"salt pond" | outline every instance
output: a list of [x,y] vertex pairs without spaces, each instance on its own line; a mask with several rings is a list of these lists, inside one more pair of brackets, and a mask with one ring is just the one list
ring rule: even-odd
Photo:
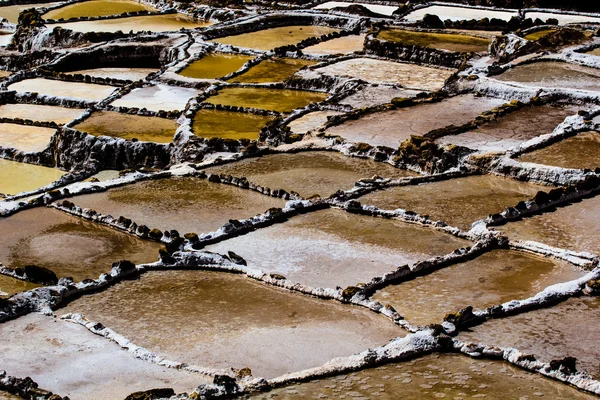
[[517,10],[513,11],[498,11],[485,9],[475,8],[444,6],[433,5],[428,7],[422,8],[412,12],[405,16],[404,19],[408,21],[421,21],[426,14],[437,15],[443,21],[448,19],[453,21],[474,19],[479,20],[485,18],[493,19],[491,18],[501,19],[507,21],[514,17],[518,16]]
[[30,104],[9,104],[0,105],[0,118],[19,118],[25,120],[29,120],[41,122],[54,122],[60,125],[65,124],[73,120],[83,113],[84,109],[60,107],[44,105]]
[[256,140],[262,127],[274,117],[254,114],[226,111],[203,109],[195,113],[192,129],[195,135],[207,138],[246,139]]
[[42,16],[45,19],[52,19],[57,20],[62,18],[66,20],[71,18],[92,17],[119,15],[123,13],[142,11],[156,11],[154,8],[138,1],[128,0],[88,0],[81,2],[67,5],[63,7],[49,11]]
[[328,110],[321,111],[316,111],[308,113],[299,118],[294,120],[287,125],[293,133],[300,134],[304,134],[308,132],[319,128],[323,126],[328,121],[328,117],[341,114],[341,112]]
[[303,67],[315,64],[314,61],[300,59],[286,58],[275,58],[262,61],[260,63],[241,75],[231,79],[231,82],[250,83],[258,83],[281,82],[289,78]]
[[245,63],[255,58],[252,56],[237,54],[215,53],[204,55],[201,59],[194,61],[184,68],[179,74],[186,77],[201,79],[216,79],[221,78],[240,69]]
[[506,82],[516,82],[528,86],[551,88],[557,88],[583,90],[590,91],[600,91],[600,69],[591,68],[563,62],[537,62],[517,66],[493,78]]
[[33,126],[8,123],[0,123],[0,147],[9,148],[13,148],[25,152],[37,152],[42,151],[49,146],[50,139],[54,134],[56,130],[52,128],[39,127]]
[[116,87],[105,85],[77,82],[72,82],[40,78],[28,79],[9,85],[9,90],[15,90],[19,92],[35,92],[42,95],[93,101],[99,101],[107,97],[115,91]]
[[488,47],[491,43],[491,39],[459,34],[420,32],[407,30],[391,29],[383,29],[377,36],[378,39],[382,39],[388,41],[400,43],[407,46],[413,45],[455,52],[482,52],[487,51]]
[[281,112],[288,112],[294,109],[304,107],[312,102],[318,103],[324,100],[328,97],[327,93],[298,90],[284,89],[275,89],[259,87],[227,87],[220,90],[217,95],[208,98],[205,102],[213,104],[217,104],[260,109]]
[[347,2],[337,1],[327,1],[329,2],[322,3],[312,8],[315,9],[324,9],[345,8],[354,5],[359,5],[366,8],[370,11],[374,13],[380,14],[384,16],[392,16],[393,12],[399,8],[396,6],[380,5],[376,4],[362,3]]
[[565,168],[586,169],[594,169],[600,167],[600,133],[592,131],[588,132],[584,132],[551,145],[520,156],[518,160],[524,162],[529,162],[554,166]]
[[320,55],[345,54],[364,50],[363,49],[366,34],[361,34],[359,35],[350,35],[325,41],[305,48],[302,50],[304,54]]
[[161,15],[138,16],[122,18],[106,19],[91,21],[84,21],[61,23],[50,25],[48,27],[56,26],[60,26],[65,29],[69,29],[78,32],[115,32],[119,31],[128,32],[132,31],[136,32],[145,31],[159,32],[176,31],[182,29],[193,29],[211,25],[207,22],[197,22],[178,14],[165,14]]
[[137,81],[146,78],[149,74],[157,72],[157,69],[153,68],[98,68],[94,69],[90,69],[67,72],[70,74],[81,74],[101,78],[107,78],[127,80]]
[[51,183],[59,179],[65,172],[55,169],[32,164],[20,163],[19,162],[0,159],[0,193],[14,195],[22,192],[35,190]]
[[158,111],[162,110],[166,111],[183,110],[190,98],[197,96],[201,92],[195,89],[182,87],[171,86],[163,84],[158,84],[134,89],[123,97],[118,99],[111,103],[112,106],[117,107],[121,106],[133,108],[145,108],[152,111]]

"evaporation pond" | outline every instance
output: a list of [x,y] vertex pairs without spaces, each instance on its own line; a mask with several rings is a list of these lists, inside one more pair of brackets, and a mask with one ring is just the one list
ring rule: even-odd
[[342,112],[335,111],[329,110],[324,110],[320,111],[314,111],[306,114],[301,117],[290,122],[288,125],[292,133],[300,134],[304,134],[308,132],[319,128],[323,126],[327,123],[329,117],[342,114]]
[[518,160],[522,162],[529,162],[565,168],[584,169],[594,169],[600,166],[600,132],[590,131],[581,133],[551,145],[520,156]]
[[6,298],[11,296],[14,294],[33,289],[40,286],[40,285],[10,277],[11,276],[0,275],[0,299]]
[[25,4],[8,6],[4,6],[0,7],[0,18],[6,18],[9,22],[13,24],[17,24],[19,15],[22,11],[33,8],[38,8],[53,7],[58,5],[62,2],[53,2],[49,3],[43,3]]
[[98,78],[106,78],[136,81],[146,78],[149,74],[157,72],[157,69],[153,68],[101,68],[72,71],[66,72],[73,75],[78,74],[87,75]]
[[0,194],[9,195],[15,195],[22,192],[31,191],[45,186],[56,181],[66,173],[58,169],[31,164],[22,163],[3,159],[0,159]]
[[304,107],[312,102],[317,103],[324,100],[328,97],[327,93],[298,90],[284,89],[275,89],[259,87],[227,87],[220,90],[217,95],[210,97],[205,101],[212,104],[217,104],[267,110],[282,112],[288,112],[294,109]]
[[208,247],[207,250],[225,254],[232,251],[244,258],[250,267],[282,275],[292,281],[313,287],[345,287],[371,281],[372,278],[394,271],[400,266],[448,254],[457,249],[469,246],[470,242],[436,230],[398,221],[353,214],[340,210],[327,209],[291,218],[288,222],[261,229]]
[[71,18],[88,17],[95,17],[117,15],[125,13],[141,11],[155,11],[155,9],[141,2],[130,0],[90,0],[68,5],[48,12],[43,15],[43,19],[52,19],[57,20],[62,18],[66,20]]
[[363,49],[366,34],[362,34],[358,35],[350,35],[325,41],[305,48],[301,51],[306,54],[321,55],[344,54],[355,52],[364,50]]
[[289,78],[303,67],[316,64],[314,61],[300,59],[286,58],[276,58],[261,61],[259,64],[254,66],[244,73],[232,79],[231,82],[248,83],[258,83],[281,82]]
[[529,86],[539,87],[573,89],[591,91],[600,91],[600,70],[593,68],[562,62],[537,62],[517,66],[493,78],[507,82],[515,82]]
[[87,119],[72,128],[97,136],[111,136],[130,140],[135,138],[140,141],[163,143],[170,143],[173,139],[176,130],[178,125],[175,120],[156,117],[151,117],[105,111],[99,111],[94,113]]
[[42,151],[48,147],[50,139],[57,129],[28,125],[24,125],[8,123],[0,123],[0,147],[9,148],[13,148],[25,152],[38,152]]
[[375,294],[374,298],[384,304],[390,304],[408,321],[417,325],[424,326],[435,323],[441,323],[446,314],[457,312],[468,306],[472,306],[476,309],[482,309],[513,300],[518,300],[530,297],[541,291],[547,286],[572,280],[583,275],[568,263],[510,250],[494,250],[469,261],[448,266],[423,276],[399,284],[386,287]]
[[450,225],[469,230],[472,223],[478,220],[487,218],[489,214],[500,213],[508,207],[514,207],[517,203],[533,198],[538,191],[547,189],[547,187],[518,181],[492,175],[478,175],[467,177],[459,178],[412,186],[404,186],[373,192],[358,199],[363,205],[374,205],[380,208],[390,210],[400,208],[423,215],[429,215],[432,220],[440,220]]
[[115,107],[144,108],[148,110],[157,112],[161,110],[168,111],[183,110],[190,98],[197,96],[200,92],[199,90],[188,88],[165,85],[166,84],[155,84],[157,85],[143,87],[134,89],[123,97],[112,102],[111,105]]
[[265,212],[268,208],[284,206],[285,201],[255,192],[228,185],[210,182],[206,179],[194,178],[171,178],[150,180],[112,189],[104,192],[74,197],[73,202],[82,207],[91,208],[102,214],[109,214],[116,218],[122,216],[129,218],[139,225],[143,224],[163,231],[177,229],[182,235],[189,232],[202,233],[215,231],[232,219],[246,219]]
[[487,51],[488,47],[491,43],[491,39],[487,38],[457,34],[421,32],[407,30],[391,29],[383,29],[377,36],[378,39],[399,43],[406,46],[419,46],[455,52],[482,52]]
[[275,117],[255,114],[219,110],[201,109],[195,115],[193,121],[193,133],[198,136],[208,138],[241,139],[246,139],[257,140],[262,127]]
[[71,82],[41,78],[34,78],[17,82],[13,84],[9,85],[9,90],[15,90],[19,92],[36,92],[41,95],[82,100],[95,101],[99,101],[109,96],[117,88],[112,86],[77,82]]
[[507,21],[514,17],[518,17],[518,11],[497,11],[485,9],[461,7],[432,5],[428,7],[418,9],[405,16],[404,19],[408,21],[421,21],[426,14],[436,15],[443,21],[450,19],[451,21],[465,20],[469,20],[473,19],[480,20],[484,18],[493,19],[491,18],[501,19]]
[[42,122],[55,122],[56,124],[63,125],[73,120],[82,114],[85,109],[60,107],[54,106],[30,104],[4,104],[0,106],[0,118],[7,118],[28,120]]
[[199,79],[216,79],[221,78],[238,70],[246,63],[253,59],[253,56],[236,54],[216,53],[212,53],[204,56],[200,59],[192,62],[179,73],[181,75],[187,77]]
[[87,278],[96,280],[101,274],[110,272],[113,263],[122,260],[129,260],[136,264],[158,261],[158,250],[163,246],[156,242],[143,240],[126,233],[72,216],[57,210],[43,207],[23,211],[8,217],[0,219],[0,229],[3,233],[3,245],[0,249],[0,264],[13,268],[35,265],[53,270],[59,278],[69,276],[77,282]]
[[230,175],[237,177],[245,177],[251,182],[273,189],[283,189],[289,192],[294,191],[305,197],[317,194],[325,198],[339,190],[350,190],[357,181],[363,178],[370,178],[376,175],[388,178],[398,178],[416,176],[413,172],[396,168],[390,165],[369,160],[349,157],[333,152],[301,152],[297,153],[267,155],[260,158],[251,158],[234,163],[210,168],[206,172]]
[[96,20],[97,21],[85,21],[62,23],[49,25],[49,27],[58,26],[78,32],[88,33],[89,32],[115,32],[119,31],[128,32],[132,31],[136,32],[145,31],[160,32],[177,31],[182,28],[187,29],[193,29],[199,27],[204,27],[211,24],[207,22],[196,22],[186,17],[176,14],[163,14],[161,15],[154,15],[120,18]]
[[134,343],[169,359],[210,368],[249,367],[254,375],[270,378],[286,373],[322,365],[334,357],[347,356],[365,349],[385,345],[392,338],[405,335],[404,331],[385,318],[366,309],[314,298],[257,282],[243,275],[198,270],[151,272],[144,274],[137,281],[124,281],[97,294],[83,297],[69,304],[64,311],[81,313],[127,337]]

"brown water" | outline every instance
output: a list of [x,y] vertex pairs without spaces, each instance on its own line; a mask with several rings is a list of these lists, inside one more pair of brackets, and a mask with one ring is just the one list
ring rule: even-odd
[[523,155],[518,158],[519,161],[537,163],[565,168],[586,169],[594,169],[600,166],[600,133],[594,131],[581,133],[576,136],[565,139],[559,142]]
[[569,386],[511,366],[501,361],[479,360],[460,355],[442,354],[433,354],[409,361],[397,363],[314,381],[297,384],[265,393],[247,397],[253,399],[317,399],[321,398],[344,399],[349,398],[363,400],[375,398],[385,400],[410,399],[474,399],[478,398],[495,399],[527,399],[539,397],[561,400],[582,399],[595,399],[596,397],[580,392]]
[[217,95],[210,97],[205,101],[209,103],[260,109],[281,112],[288,112],[294,109],[304,107],[312,102],[317,103],[323,101],[328,97],[328,93],[315,92],[299,90],[283,89],[276,89],[253,87],[228,87],[219,91]]
[[109,96],[116,88],[112,86],[94,84],[77,82],[72,82],[53,80],[42,78],[33,78],[14,83],[9,86],[9,90],[15,90],[19,92],[37,92],[44,95],[93,101],[99,101]]
[[321,111],[316,111],[308,113],[301,117],[290,122],[288,126],[293,133],[299,134],[303,134],[321,127],[327,122],[327,118],[331,116],[336,115],[342,114],[341,112],[326,110]]
[[112,102],[111,105],[117,107],[121,106],[135,108],[145,108],[151,111],[158,111],[162,110],[166,111],[183,110],[188,102],[190,98],[197,96],[200,92],[199,90],[188,88],[171,86],[163,84],[156,84],[156,85],[139,88],[134,89],[123,97]]
[[21,400],[22,398],[18,396],[12,394],[8,392],[0,391],[0,400]]
[[253,59],[255,57],[251,56],[236,54],[212,53],[202,57],[201,59],[193,62],[180,72],[179,74],[186,77],[201,79],[216,79],[221,78],[240,69],[245,63]]
[[156,11],[154,8],[140,2],[131,0],[89,0],[87,1],[68,5],[51,11],[43,15],[43,19],[52,19],[57,20],[61,18],[66,19],[82,17],[92,17],[118,15],[124,13],[147,10],[148,11]]
[[253,83],[281,82],[289,78],[303,67],[315,64],[317,62],[308,60],[288,58],[276,58],[262,61],[257,65],[253,67],[246,72],[232,79],[231,82]]
[[57,129],[8,123],[0,123],[0,147],[13,148],[26,152],[37,152],[42,151],[48,147],[51,138]]
[[[90,69],[74,71],[69,72],[69,74],[81,74],[101,78],[107,78],[127,80],[137,81],[146,78],[149,74],[157,72],[157,69],[153,68],[96,68],[94,69]],[[100,1],[104,0],[97,0]]]
[[308,54],[320,55],[343,54],[353,53],[354,52],[363,50],[364,42],[366,34],[362,34],[358,35],[351,35],[333,39],[310,46],[303,49],[303,53]]
[[514,81],[528,86],[558,88],[563,88],[594,91],[600,91],[600,70],[592,68],[561,62],[537,62],[523,65],[510,69],[500,75],[493,77],[502,81]]
[[572,356],[578,358],[577,367],[591,374],[596,379],[600,378],[600,351],[597,345],[597,327],[600,322],[600,300],[595,297],[582,297],[569,300],[551,308],[538,310],[507,318],[491,320],[480,326],[475,327],[469,332],[462,333],[458,338],[464,341],[471,341],[505,347],[515,347],[521,351],[533,354],[540,360],[546,362],[568,356]]
[[59,178],[66,173],[60,170],[31,164],[21,163],[4,159],[0,159],[0,193],[14,195],[22,192],[31,191],[49,184],[59,179]]
[[249,48],[266,51],[277,47],[291,45],[298,43],[303,40],[312,37],[316,37],[338,31],[338,29],[321,26],[287,26],[283,27],[271,28],[263,30],[220,38],[214,39],[212,41],[223,44],[228,44],[233,46]]
[[211,183],[205,179],[187,178],[174,178],[147,181],[113,189],[106,192],[80,196],[73,199],[74,204],[94,209],[103,214],[109,214],[115,217],[124,216],[139,224],[144,224],[151,228],[165,230],[176,229],[182,234],[189,232],[201,233],[215,231],[231,219],[246,219],[262,213],[272,207],[282,207],[286,201],[228,185]]
[[442,33],[419,32],[415,31],[394,29],[384,29],[377,34],[377,38],[393,42],[401,43],[407,46],[419,46],[455,52],[482,52],[487,51],[488,47],[491,43],[490,39],[473,36]]
[[356,58],[348,60],[341,61],[315,70],[327,75],[361,79],[371,83],[384,84],[398,84],[403,87],[431,91],[435,91],[442,88],[447,78],[455,72],[449,69],[440,69],[404,63],[366,58]]
[[474,176],[412,186],[397,187],[365,195],[359,199],[362,204],[372,204],[384,209],[393,209],[400,208],[418,213],[422,215],[429,215],[431,219],[444,221],[450,225],[455,226],[468,230],[473,222],[485,218],[490,214],[502,212],[509,206],[514,206],[521,201],[531,199],[539,190],[547,190],[546,186],[541,186],[491,175]]
[[553,246],[578,251],[588,251],[593,253],[600,254],[600,243],[597,238],[600,233],[600,227],[597,222],[600,215],[600,195],[559,209],[551,213],[541,214],[495,228],[505,233],[513,239],[538,241]]
[[578,107],[570,106],[565,107],[550,105],[544,105],[523,108],[499,119],[476,129],[459,135],[443,137],[437,140],[436,143],[445,144],[453,144],[488,152],[503,151],[517,147],[524,142],[543,134],[550,134],[566,117],[577,114]]
[[250,266],[267,272],[281,274],[293,281],[315,287],[345,287],[362,282],[368,282],[374,277],[393,271],[399,266],[438,256],[446,255],[459,248],[469,246],[469,242],[438,231],[399,221],[389,220],[351,214],[341,210],[329,210],[315,212],[293,218],[283,224],[279,224],[208,247],[208,250],[226,254],[230,250],[246,259]]
[[[0,298],[6,298],[11,296],[14,294],[33,289],[41,285],[19,280],[8,276],[0,275]],[[0,399],[2,398],[0,392]]]
[[135,138],[140,141],[144,141],[162,143],[170,143],[172,140],[178,125],[176,121],[168,119],[156,117],[150,117],[118,113],[118,112],[99,111],[92,114],[92,116],[81,123],[72,128],[89,133],[95,136],[111,136],[130,140]]
[[5,18],[11,23],[16,24],[18,21],[18,17],[21,12],[27,9],[34,8],[48,7],[52,7],[61,3],[59,2],[53,2],[51,3],[47,3],[25,4],[20,5],[4,6],[0,7],[0,18]]
[[477,309],[483,309],[509,301],[531,297],[548,286],[578,278],[583,275],[570,264],[510,250],[495,250],[480,256],[473,260],[447,267],[422,277],[396,285],[387,287],[377,292],[374,298],[385,304],[390,304],[411,323],[423,326],[435,323],[441,323],[446,314],[456,312],[470,305]]
[[74,217],[57,210],[44,208],[34,208],[0,220],[0,229],[3,233],[3,245],[0,249],[0,263],[13,268],[35,265],[51,269],[58,277],[71,276],[76,282],[87,278],[96,279],[103,273],[109,272],[113,263],[125,259],[137,264],[158,261],[158,250],[163,246],[154,242],[142,240],[122,232]]
[[115,32],[119,31],[128,32],[132,31],[134,32],[147,31],[158,32],[177,31],[182,28],[187,29],[193,29],[199,27],[205,27],[211,25],[211,23],[202,21],[196,22],[186,17],[179,14],[165,14],[161,15],[155,15],[120,18],[91,21],[85,21],[54,24],[48,26],[60,26],[65,29],[70,29],[76,32]]
[[367,115],[357,120],[348,121],[341,125],[328,129],[327,132],[332,135],[339,135],[352,142],[366,142],[373,145],[380,145],[395,148],[412,135],[422,136],[434,129],[438,129],[450,125],[461,125],[471,121],[481,113],[503,104],[502,100],[484,97],[476,97],[472,95],[462,95],[450,98],[441,102],[425,104]]
[[335,302],[328,302],[265,285],[240,275],[201,271],[166,271],[143,274],[139,280],[120,283],[98,294],[83,297],[67,305],[65,312],[80,312],[126,336],[135,343],[170,359],[213,368],[250,367],[254,375],[270,378],[285,373],[321,365],[335,357],[350,355],[368,348],[386,344],[392,338],[405,335],[404,331],[386,319],[363,308],[344,306]]
[[364,159],[358,159],[331,152],[302,152],[294,154],[278,154],[244,160],[231,164],[215,167],[207,170],[216,173],[227,174],[237,177],[245,176],[249,181],[274,189],[284,189],[288,191],[294,191],[306,197],[316,194],[326,197],[341,189],[346,190],[351,189],[357,181],[363,178],[370,178],[375,175],[392,178],[398,178],[412,176],[417,174],[404,170],[398,169],[387,164]]
[[83,113],[84,109],[59,107],[54,106],[27,104],[5,104],[0,106],[0,118],[15,118],[28,119],[33,121],[46,122],[54,122],[61,125],[68,123]]
[[256,140],[262,127],[274,117],[244,113],[225,111],[202,109],[195,114],[193,121],[193,131],[195,135],[208,138],[217,137],[231,139],[240,139],[244,138],[249,139]]

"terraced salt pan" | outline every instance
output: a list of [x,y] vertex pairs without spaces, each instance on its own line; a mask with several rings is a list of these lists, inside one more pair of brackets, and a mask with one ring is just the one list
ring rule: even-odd
[[132,31],[134,32],[147,31],[158,32],[177,31],[181,29],[192,29],[209,26],[212,23],[204,22],[196,22],[178,14],[164,14],[162,15],[153,15],[99,20],[93,21],[83,21],[48,25],[49,27],[56,26],[61,26],[62,28],[84,33],[91,32],[115,32],[119,31],[128,32]]
[[236,368],[249,367],[254,375],[271,378],[284,373],[322,365],[334,357],[350,355],[368,348],[386,344],[392,338],[405,335],[404,331],[387,320],[366,309],[345,306],[334,302],[324,303],[320,300],[263,284],[240,275],[203,271],[164,271],[143,274],[138,281],[125,281],[97,294],[83,297],[68,305],[64,311],[80,312],[126,336],[135,343],[168,358],[196,365],[217,368]]
[[474,8],[445,6],[430,6],[411,12],[403,18],[408,21],[421,21],[426,14],[438,15],[440,19],[444,21],[449,19],[453,21],[474,19],[479,20],[486,18],[493,19],[491,18],[501,19],[507,21],[514,17],[518,16],[517,9],[513,12],[505,11],[498,11]]
[[176,121],[168,119],[156,117],[150,117],[105,111],[94,112],[91,117],[76,125],[72,128],[97,136],[108,136],[121,138],[129,140],[136,139],[140,141],[163,143],[171,143],[178,125]]
[[151,228],[166,230],[176,229],[182,234],[190,232],[200,233],[215,231],[231,219],[246,219],[262,213],[272,207],[282,207],[286,201],[228,185],[209,182],[205,179],[187,178],[174,178],[147,181],[112,189],[106,192],[75,197],[71,200],[79,206],[91,208],[103,214],[109,214],[115,217],[124,216],[139,224],[144,224]]
[[31,104],[5,104],[0,106],[0,118],[20,118],[25,120],[29,120],[41,122],[54,122],[60,125],[65,124],[73,120],[83,113],[84,109]]
[[6,194],[14,195],[22,192],[31,191],[45,186],[57,180],[66,173],[57,169],[31,164],[22,163],[3,159],[0,159],[0,194]]
[[145,108],[152,111],[158,111],[162,110],[166,111],[183,110],[190,98],[197,96],[201,91],[189,88],[169,86],[164,84],[156,84],[156,85],[139,88],[134,89],[123,97],[112,102],[111,105],[117,107],[121,106],[133,108]]
[[45,13],[42,17],[45,19],[52,19],[57,20],[61,18],[66,19],[72,18],[105,16],[118,15],[124,13],[140,11],[157,11],[153,7],[137,1],[129,0],[87,0],[87,1],[71,4]]
[[[33,289],[40,286],[40,285],[24,281],[7,276],[3,275],[0,275],[0,299],[9,297],[14,294]],[[0,391],[0,399],[2,399],[2,394]]]
[[600,15],[596,17],[581,15],[562,14],[558,13],[542,12],[529,12],[525,10],[525,18],[530,18],[534,20],[538,18],[545,21],[551,18],[558,20],[560,25],[564,25],[574,23],[600,23]]
[[387,16],[392,16],[393,12],[397,10],[399,7],[364,3],[344,2],[338,1],[331,1],[322,3],[312,8],[315,9],[324,9],[345,8],[354,5],[358,5],[362,6],[366,8],[370,11],[379,14]]
[[[157,72],[157,69],[151,68],[98,68],[94,69],[88,69],[69,72],[69,74],[81,74],[101,78],[107,78],[127,80],[137,81],[145,78],[152,73]],[[101,2],[105,0],[97,0]]]
[[390,103],[393,98],[405,98],[414,97],[421,91],[413,90],[409,90],[394,86],[376,85],[367,85],[349,96],[339,101],[340,104],[349,105],[353,108],[370,107],[382,104]]
[[538,62],[518,66],[494,77],[496,79],[507,82],[515,82],[529,86],[549,88],[556,88],[573,89],[591,91],[600,91],[600,69],[596,69],[562,62]]
[[42,151],[48,147],[51,138],[56,130],[52,128],[39,127],[33,126],[8,123],[0,123],[0,147],[11,148],[26,152],[38,152]]
[[232,79],[231,82],[252,83],[282,82],[289,78],[305,66],[314,65],[314,61],[300,59],[286,58],[277,58],[263,61],[246,72]]
[[459,34],[442,33],[420,32],[407,30],[393,29],[384,29],[379,32],[376,38],[388,41],[400,43],[407,46],[413,45],[455,52],[482,52],[487,51],[488,47],[491,43],[491,39]]
[[227,87],[220,90],[217,95],[208,98],[205,102],[213,104],[217,104],[261,109],[282,112],[288,112],[294,109],[304,107],[312,102],[317,103],[323,101],[328,97],[328,93],[315,92],[299,90],[283,89],[274,89],[259,87]]
[[16,24],[18,21],[18,17],[21,11],[32,8],[53,7],[62,3],[60,2],[52,2],[50,3],[46,3],[24,4],[20,5],[4,6],[0,7],[0,18],[5,18],[11,23]]
[[386,365],[379,367],[309,382],[301,383],[248,397],[254,400],[301,398],[311,399],[322,398],[346,398],[345,393],[356,399],[366,399],[375,398],[383,400],[397,400],[400,393],[403,399],[439,399],[496,398],[500,392],[505,399],[532,399],[538,397],[560,400],[583,399],[591,400],[596,397],[578,391],[569,386],[514,367],[501,361],[479,360],[464,356],[447,354],[434,354],[421,357],[414,360]]
[[321,55],[344,54],[352,53],[358,51],[362,51],[366,34],[362,34],[358,35],[350,35],[325,41],[305,48],[301,51],[306,54]]
[[71,216],[57,210],[46,208],[34,208],[0,219],[0,229],[3,233],[3,245],[0,249],[0,263],[12,268],[36,265],[50,269],[59,277],[71,276],[76,282],[87,278],[96,280],[101,274],[110,272],[113,263],[125,259],[138,264],[157,261],[160,244],[155,242],[142,240],[134,236]]
[[351,142],[364,142],[374,145],[385,146],[396,148],[404,141],[415,135],[421,136],[435,129],[442,128],[449,125],[461,125],[471,121],[481,113],[503,104],[503,100],[484,97],[476,97],[470,94],[457,96],[436,103],[422,104],[415,106],[365,115],[361,119],[348,121],[343,124],[327,129],[327,134],[338,135]]
[[455,71],[448,69],[439,69],[411,64],[367,58],[353,58],[353,59],[341,61],[315,70],[325,75],[349,78],[361,79],[371,83],[382,84],[398,84],[404,87],[414,89],[419,89],[429,91],[435,91],[442,88],[446,80]]
[[443,221],[450,225],[469,230],[473,222],[485,218],[490,214],[502,212],[509,206],[515,206],[518,202],[531,199],[539,191],[548,187],[518,181],[491,175],[483,175],[460,178],[413,186],[396,187],[389,189],[368,194],[359,199],[362,204],[369,205],[375,205],[383,209],[393,209],[400,208],[418,213],[422,215],[429,215],[431,219]]
[[600,376],[600,352],[597,345],[597,327],[600,322],[600,300],[596,297],[582,297],[571,299],[550,308],[532,311],[523,314],[501,319],[491,320],[480,326],[474,327],[471,331],[460,334],[458,338],[464,341],[480,342],[485,344],[506,347],[515,347],[521,351],[535,355],[538,360],[546,362],[568,356],[576,357],[578,369],[586,371],[598,380]]
[[579,108],[572,106],[543,105],[525,107],[518,110],[474,130],[457,135],[443,137],[435,141],[439,144],[453,144],[487,152],[496,152],[505,151],[517,147],[524,142],[540,135],[551,133],[567,117],[576,114]]
[[477,309],[483,309],[509,301],[531,297],[548,286],[572,280],[583,276],[573,266],[567,263],[509,250],[494,250],[469,261],[447,267],[410,281],[387,287],[377,292],[373,298],[385,304],[391,304],[405,319],[414,324],[424,326],[435,323],[441,323],[446,314],[456,312],[470,305]]
[[197,385],[212,381],[208,377],[179,370],[162,367],[136,358],[123,349],[119,345],[88,331],[85,327],[59,319],[34,313],[2,324],[0,346],[4,369],[11,375],[23,378],[29,376],[43,388],[75,400],[95,399],[102,400],[123,399],[132,392],[152,389],[159,387],[171,387],[177,392],[191,392]]
[[314,37],[319,37],[323,35],[339,31],[339,29],[332,28],[324,26],[309,25],[307,26],[289,26],[265,29],[253,32],[213,39],[213,42],[240,47],[267,51],[278,47],[296,44],[307,38]]
[[392,178],[407,177],[417,175],[409,171],[398,169],[387,164],[364,159],[358,159],[331,152],[302,152],[294,154],[277,154],[243,160],[230,164],[209,168],[207,172],[231,175],[235,177],[240,177],[244,176],[251,182],[274,189],[284,189],[288,191],[294,191],[306,197],[316,194],[326,197],[334,193],[338,190],[347,190],[353,187],[356,182],[363,178],[370,178],[375,175]]
[[36,92],[43,95],[92,101],[99,101],[109,96],[117,88],[112,86],[87,83],[61,81],[42,78],[36,78],[20,81],[12,84],[7,88],[10,90],[15,90],[19,92]]
[[327,110],[321,111],[316,111],[308,113],[301,117],[289,123],[288,126],[293,133],[299,134],[303,134],[313,130],[315,130],[325,125],[328,117],[341,114],[343,113],[335,111]]
[[584,132],[551,145],[520,156],[518,160],[524,162],[529,162],[566,168],[585,169],[594,169],[600,166],[600,133],[592,131],[588,132]]
[[587,251],[600,255],[600,243],[597,238],[600,233],[600,227],[597,222],[600,215],[600,195],[558,209],[553,212],[533,216],[516,222],[512,222],[496,228],[505,233],[512,239],[537,241],[552,246],[578,251]]
[[282,274],[292,281],[315,287],[345,287],[362,282],[368,282],[374,277],[393,271],[399,266],[438,256],[446,255],[459,248],[469,246],[469,242],[441,232],[398,221],[382,219],[348,213],[344,211],[328,209],[314,212],[293,218],[282,224],[275,225],[208,247],[207,250],[227,254],[228,251],[233,251],[244,258],[250,267],[266,272]]
[[178,74],[187,77],[199,79],[216,79],[221,78],[240,69],[245,63],[255,58],[252,56],[237,54],[215,53],[204,55],[201,59],[191,63]]
[[261,129],[274,117],[247,113],[202,109],[194,116],[192,129],[195,135],[207,138],[246,139],[257,140]]

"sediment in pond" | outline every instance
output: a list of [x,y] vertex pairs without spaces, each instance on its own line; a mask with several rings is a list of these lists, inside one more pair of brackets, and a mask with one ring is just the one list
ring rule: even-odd
[[145,108],[149,110],[157,112],[161,110],[168,111],[179,110],[183,110],[190,98],[197,96],[200,92],[195,89],[171,86],[163,84],[158,84],[134,89],[123,97],[118,99],[111,103],[112,106],[117,107],[122,106],[132,108]]
[[303,67],[316,64],[315,62],[310,60],[287,58],[276,58],[274,59],[267,59],[254,66],[244,73],[232,79],[231,82],[250,83],[258,83],[281,82],[289,78]]
[[154,8],[140,2],[129,0],[88,0],[88,1],[71,4],[45,13],[42,17],[45,19],[52,19],[57,20],[61,18],[67,20],[71,18],[109,16],[132,12],[143,11],[156,11]]
[[191,63],[181,71],[178,73],[181,75],[187,77],[199,79],[216,79],[224,77],[238,70],[246,63],[253,59],[255,57],[241,54],[212,53],[203,56],[202,58]]
[[520,156],[518,160],[522,162],[529,162],[565,168],[586,169],[594,169],[600,167],[600,132],[590,131],[584,132],[551,145]]
[[482,52],[487,51],[488,47],[491,43],[490,39],[472,36],[458,34],[444,33],[422,32],[406,30],[392,29],[384,29],[378,33],[377,38],[388,41],[400,43],[407,46],[419,46],[455,52]]
[[78,32],[88,33],[89,32],[115,32],[119,31],[128,32],[132,31],[135,32],[146,31],[159,32],[176,31],[182,28],[187,29],[193,29],[199,27],[204,27],[211,24],[207,22],[197,22],[179,14],[164,14],[160,15],[137,16],[133,17],[108,19],[90,21],[84,21],[61,23],[48,25],[48,27],[58,26]]
[[22,192],[31,191],[45,186],[57,180],[65,174],[65,172],[57,169],[35,165],[0,159],[0,193],[7,195],[15,195]]
[[0,118],[7,118],[28,120],[42,122],[55,122],[56,124],[63,125],[73,120],[83,113],[84,109],[60,107],[44,105],[30,104],[18,104],[4,104],[0,106]]
[[537,62],[517,66],[501,74],[493,77],[499,80],[506,82],[515,82],[529,86],[540,87],[570,89],[593,91],[600,91],[600,70],[597,69],[564,62]]
[[52,128],[41,127],[37,126],[15,124],[9,123],[0,123],[0,147],[11,148],[25,152],[41,152],[49,146],[50,139],[56,130]]
[[210,97],[205,101],[212,104],[217,104],[267,110],[282,112],[288,112],[294,109],[304,107],[313,102],[317,103],[324,100],[328,97],[327,93],[285,89],[276,89],[257,87],[228,87],[219,91],[217,95]]
[[273,119],[273,117],[248,113],[206,109],[201,109],[195,115],[193,121],[192,130],[195,135],[206,138],[245,139],[257,140],[261,129],[266,124]]
[[95,101],[99,101],[109,96],[116,88],[112,86],[94,84],[77,82],[71,82],[47,79],[43,78],[28,79],[11,84],[8,88],[10,90],[15,90],[18,92],[35,92],[43,95],[82,100]]

